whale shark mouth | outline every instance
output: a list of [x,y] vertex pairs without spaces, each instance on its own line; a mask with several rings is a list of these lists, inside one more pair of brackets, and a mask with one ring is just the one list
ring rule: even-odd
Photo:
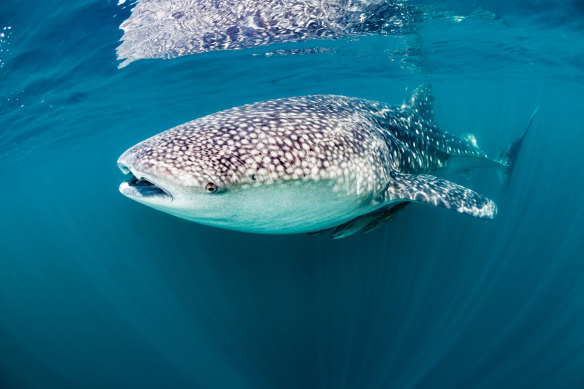
[[172,201],[172,196],[165,190],[156,184],[149,180],[144,178],[138,178],[127,168],[121,168],[124,173],[128,176],[127,180],[121,183],[119,189],[121,193],[129,197],[140,198],[167,198]]

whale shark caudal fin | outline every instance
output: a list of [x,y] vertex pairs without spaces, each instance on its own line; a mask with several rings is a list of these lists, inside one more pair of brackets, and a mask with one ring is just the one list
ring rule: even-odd
[[392,171],[390,181],[385,190],[380,193],[377,200],[383,202],[389,203],[395,201],[412,201],[449,209],[478,218],[488,219],[492,219],[496,216],[497,208],[493,201],[467,188],[446,180],[438,178],[434,176],[425,174],[405,174]]
[[527,125],[521,136],[508,146],[500,153],[498,157],[500,161],[504,164],[504,168],[499,170],[499,179],[505,188],[509,182],[512,173],[517,159],[522,145],[528,133],[537,114],[539,110],[538,106],[533,112]]
[[425,120],[433,122],[434,120],[434,98],[432,86],[429,84],[423,84],[416,88],[413,92],[409,100],[404,103],[404,105],[408,106],[418,115]]

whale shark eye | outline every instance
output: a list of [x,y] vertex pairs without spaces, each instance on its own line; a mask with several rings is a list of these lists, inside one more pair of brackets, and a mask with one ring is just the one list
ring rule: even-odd
[[217,191],[217,187],[214,183],[210,182],[205,185],[205,191],[209,193],[215,193]]

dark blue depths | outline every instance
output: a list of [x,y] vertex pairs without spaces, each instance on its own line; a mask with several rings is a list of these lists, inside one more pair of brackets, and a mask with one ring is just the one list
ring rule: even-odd
[[[131,5],[89,1],[73,5],[42,1],[28,8],[9,1],[0,3],[0,154],[0,387],[5,388],[300,388],[584,388],[584,239],[582,70],[583,37],[578,2],[566,2],[550,10],[552,3],[520,4],[514,8],[491,1],[480,5],[496,16],[470,16],[478,4],[441,4],[449,13],[421,22],[415,35],[372,36],[346,40],[309,42],[225,53],[217,52],[174,59],[140,61],[118,71],[114,52],[121,34],[117,27],[129,14]],[[137,141],[178,124],[229,107],[271,98],[318,93],[337,93],[399,104],[420,82],[432,82],[436,96],[436,116],[442,128],[457,134],[473,131],[483,149],[496,153],[520,133],[535,105],[542,108],[523,149],[510,186],[501,193],[495,173],[483,171],[470,181],[458,181],[496,199],[500,208],[496,221],[485,221],[422,205],[410,206],[379,230],[334,242],[325,236],[267,236],[238,233],[191,224],[129,201],[116,191],[122,176],[114,163],[119,154]],[[282,55],[292,48],[300,54]]]

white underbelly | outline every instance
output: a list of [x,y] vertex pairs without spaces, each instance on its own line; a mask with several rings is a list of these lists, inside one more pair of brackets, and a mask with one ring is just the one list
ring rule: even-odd
[[354,193],[350,194],[342,190],[335,190],[332,183],[314,182],[302,182],[291,184],[276,184],[264,187],[257,187],[235,190],[230,193],[219,194],[217,206],[213,213],[215,217],[206,218],[178,216],[204,224],[247,232],[277,234],[287,234],[312,232],[334,227],[361,215],[372,211],[371,196],[366,194],[358,195]]

